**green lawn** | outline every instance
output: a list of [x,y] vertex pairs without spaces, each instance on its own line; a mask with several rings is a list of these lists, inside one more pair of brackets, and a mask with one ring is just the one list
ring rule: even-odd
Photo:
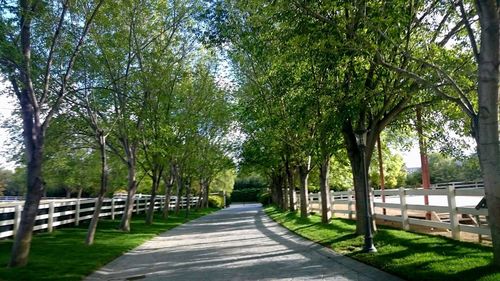
[[84,245],[87,224],[76,227],[67,227],[58,229],[51,233],[41,233],[34,236],[31,249],[29,263],[26,267],[12,269],[6,267],[9,257],[12,244],[12,240],[0,240],[0,280],[79,280],[129,250],[152,238],[158,234],[188,221],[210,213],[217,209],[204,209],[197,211],[192,211],[188,219],[185,219],[183,212],[178,216],[171,215],[168,220],[164,220],[159,216],[155,217],[155,221],[153,225],[148,226],[144,224],[144,215],[134,216],[131,225],[132,232],[126,233],[116,230],[119,220],[101,220],[99,223],[94,245],[89,247]]
[[374,238],[378,253],[372,254],[361,253],[363,242],[363,236],[357,236],[353,234],[355,229],[355,221],[344,219],[336,218],[328,225],[321,224],[320,216],[314,215],[306,219],[301,219],[297,213],[283,212],[272,206],[265,208],[266,213],[273,219],[292,231],[306,238],[331,248],[335,251],[399,276],[405,279],[418,281],[475,280],[487,281],[500,280],[500,269],[496,270],[489,265],[492,258],[491,247],[470,243],[457,241],[443,237],[413,233],[381,226]]

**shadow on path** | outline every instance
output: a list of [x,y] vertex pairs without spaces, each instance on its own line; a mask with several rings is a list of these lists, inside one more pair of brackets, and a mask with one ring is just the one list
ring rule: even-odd
[[301,238],[278,225],[267,217],[258,203],[233,206],[190,222],[162,234],[112,262],[91,275],[85,280],[357,280],[361,281],[368,280],[401,280],[392,276],[350,259],[336,254],[319,245]]

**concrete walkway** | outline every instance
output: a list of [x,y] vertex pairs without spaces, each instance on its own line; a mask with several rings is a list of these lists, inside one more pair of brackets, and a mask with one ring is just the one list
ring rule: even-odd
[[235,280],[350,280],[367,281],[372,280],[395,281],[400,279],[354,260],[337,254],[319,245],[299,237],[269,219],[258,204],[248,204],[246,205],[236,205],[190,222],[162,234],[118,258],[91,275],[86,280]]

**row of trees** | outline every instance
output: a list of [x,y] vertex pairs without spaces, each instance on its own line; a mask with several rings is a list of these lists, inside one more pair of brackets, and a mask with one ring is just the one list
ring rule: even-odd
[[[494,263],[500,265],[500,157],[498,135],[498,78],[499,9],[497,1],[380,1],[243,1],[221,0],[213,2],[212,17],[219,24],[209,32],[212,41],[224,45],[233,63],[238,81],[239,122],[247,137],[242,149],[244,164],[257,166],[271,180],[273,201],[283,208],[294,210],[292,193],[297,176],[300,188],[300,202],[307,202],[308,179],[313,168],[318,166],[324,223],[329,219],[328,173],[331,159],[349,162],[353,178],[356,197],[356,213],[366,214],[364,183],[369,171],[363,169],[363,162],[370,163],[381,133],[385,130],[405,132],[412,120],[424,110],[436,126],[433,130],[442,132],[461,127],[457,133],[468,134],[475,139],[489,206],[489,220],[493,241]],[[361,234],[366,231],[365,216],[358,216],[356,233]],[[366,135],[365,155],[355,139],[358,135]],[[300,206],[301,217],[308,216],[307,203]],[[459,121],[449,126],[442,126],[446,120]]]
[[[86,243],[92,245],[104,196],[113,188],[124,188],[128,194],[125,209],[119,228],[129,232],[134,197],[141,182],[150,184],[151,201],[161,191],[168,196],[184,194],[189,197],[196,192],[205,206],[208,202],[209,188],[215,178],[233,165],[228,153],[232,142],[226,137],[231,127],[231,99],[226,91],[221,89],[215,76],[218,71],[217,54],[201,44],[197,34],[203,1],[130,0],[117,2],[97,0],[79,1],[0,1],[0,72],[9,84],[9,91],[17,97],[20,110],[15,114],[23,123],[15,122],[11,127],[13,131],[23,132],[26,196],[19,229],[13,247],[9,266],[22,266],[27,263],[35,218],[46,185],[59,185],[67,187],[68,193],[99,185],[99,189],[87,191],[97,196],[96,210],[89,226]],[[146,223],[152,223],[154,208],[149,208]]]

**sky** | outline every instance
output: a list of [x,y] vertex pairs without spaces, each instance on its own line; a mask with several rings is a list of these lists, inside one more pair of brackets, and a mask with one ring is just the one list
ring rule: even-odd
[[14,98],[8,96],[6,92],[6,86],[4,82],[0,81],[0,168],[1,167],[11,170],[15,169],[14,163],[10,162],[10,164],[7,160],[3,155],[6,149],[6,145],[5,144],[8,139],[8,131],[1,126],[7,117],[8,118],[10,116],[16,105]]
[[413,168],[420,167],[421,165],[420,160],[420,156],[419,152],[418,147],[412,147],[410,151],[398,151],[398,153],[402,155],[407,168]]

